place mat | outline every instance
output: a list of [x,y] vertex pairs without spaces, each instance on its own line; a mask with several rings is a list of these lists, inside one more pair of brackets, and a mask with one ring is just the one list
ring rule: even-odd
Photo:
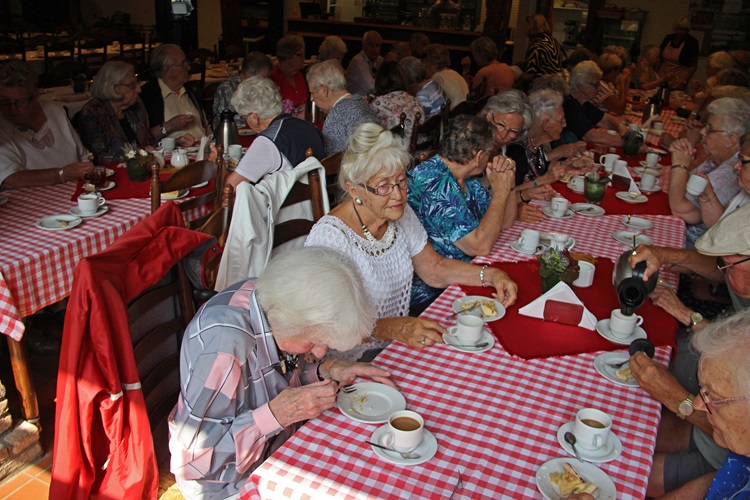
[[[667,193],[660,191],[652,193],[642,193],[648,197],[648,201],[644,203],[628,203],[616,197],[617,190],[608,185],[600,205],[609,215],[640,215],[644,214],[657,215],[671,215]],[[559,192],[561,196],[567,199],[572,203],[576,203],[585,202],[584,195],[570,190],[566,184],[561,182],[557,182],[552,187]]]
[[[506,272],[520,286],[516,303],[507,310],[504,318],[486,324],[509,354],[526,359],[544,358],[600,351],[622,350],[623,346],[611,342],[600,336],[597,332],[578,327],[520,315],[518,310],[541,295],[541,279],[538,273],[539,266],[536,260],[517,263],[503,263],[495,266]],[[593,286],[587,288],[571,287],[590,312],[600,320],[609,318],[612,310],[620,306],[612,282],[614,265],[609,259],[598,260]],[[649,340],[656,346],[676,346],[675,340],[678,324],[674,317],[648,300],[635,313],[644,317],[642,328],[647,332]],[[492,296],[494,289],[483,287],[459,286],[468,295]]]
[[[115,182],[115,187],[109,190],[101,192],[102,196],[108,200],[138,198],[150,198],[150,185],[151,177],[149,176],[147,180],[139,182],[134,182],[130,180],[126,168],[119,168],[116,163],[108,166],[114,170],[115,174],[105,180]],[[201,188],[191,188],[190,193],[191,196],[198,196],[210,192],[214,189],[214,181],[212,178],[207,185]],[[83,187],[84,181],[79,181],[71,201],[77,201],[78,196],[84,192]],[[159,175],[162,180],[168,178],[173,172],[170,172]]]

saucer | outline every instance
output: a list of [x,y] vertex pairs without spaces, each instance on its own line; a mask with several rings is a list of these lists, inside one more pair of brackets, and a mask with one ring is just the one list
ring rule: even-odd
[[606,214],[605,210],[600,206],[588,203],[575,203],[570,206],[571,210],[578,214],[588,216],[600,216]]
[[641,191],[646,192],[650,192],[648,193],[661,191],[661,187],[659,182],[656,182],[651,188],[647,188],[643,186],[642,186],[640,182],[638,182],[637,185]]
[[621,191],[616,193],[616,197],[626,202],[631,203],[644,203],[648,201],[648,198],[644,195],[633,192],[629,192]]
[[[616,241],[630,245],[636,246],[641,244],[646,245],[653,245],[653,240],[649,236],[640,233],[628,231],[618,231],[613,234],[613,237]],[[633,240],[635,236],[635,245],[633,245]]]
[[82,218],[92,218],[97,217],[104,214],[108,212],[109,208],[106,204],[100,206],[95,212],[88,214],[82,214],[78,206],[71,208],[70,213],[71,215]]
[[571,218],[574,216],[574,212],[570,209],[566,209],[565,213],[562,215],[554,215],[554,214],[550,207],[546,207],[542,209],[542,212],[546,215],[552,218],[564,219]]
[[642,175],[650,170],[652,174],[656,177],[660,177],[662,175],[661,172],[662,165],[658,164],[653,167],[649,167],[645,160],[640,162],[641,167],[634,167],[633,170],[636,174]]
[[630,218],[626,215],[620,219],[623,224],[628,227],[632,229],[639,230],[647,230],[653,228],[653,223],[649,220],[644,218],[631,216]]
[[527,250],[522,247],[517,241],[514,241],[510,243],[510,247],[517,252],[528,255],[534,255],[540,252],[541,251],[537,248],[532,251],[533,250]]
[[[399,465],[417,465],[428,461],[436,455],[438,448],[438,443],[436,438],[428,429],[424,428],[422,442],[412,451],[421,457],[417,459],[405,459],[398,453],[384,450],[371,445],[371,448],[377,456],[388,462]],[[371,436],[370,441],[381,444],[389,426],[386,424],[376,429]]]
[[447,345],[456,350],[469,353],[480,353],[489,350],[494,346],[495,340],[492,334],[484,330],[481,338],[475,343],[477,344],[487,342],[487,346],[480,348],[458,346],[464,343],[455,336],[455,332],[458,326],[452,326],[447,329],[447,333],[442,335],[443,340]]
[[[577,449],[584,460],[597,463],[602,463],[611,461],[616,459],[621,455],[623,448],[621,441],[611,429],[606,442],[601,448],[594,450],[587,450],[580,446]],[[559,443],[566,452],[573,456],[575,455],[572,446],[563,439],[566,432],[573,432],[575,422],[571,421],[562,425],[557,432],[557,439]]]
[[619,368],[613,368],[607,364],[615,364],[628,361],[630,357],[628,353],[620,351],[618,352],[606,352],[601,354],[594,359],[594,367],[601,376],[619,385],[622,385],[628,387],[639,387],[638,383],[634,378],[624,381],[617,377],[615,372],[628,366],[627,363]]
[[469,303],[479,300],[494,302],[496,313],[494,316],[485,316],[482,312],[479,306],[465,313],[466,314],[477,316],[483,319],[485,323],[500,319],[505,316],[506,311],[504,306],[496,300],[488,297],[480,296],[468,296],[457,299],[453,304],[452,307],[453,312],[460,314],[462,304]]
[[647,334],[640,326],[636,326],[632,334],[624,338],[620,338],[613,336],[609,328],[610,319],[608,318],[597,322],[596,327],[597,332],[604,338],[616,344],[623,345],[629,345],[633,340],[641,338],[647,338]]
[[37,221],[36,226],[41,229],[48,230],[64,230],[71,229],[80,225],[83,219],[80,217],[74,216],[67,214],[59,214],[57,215],[47,216]]
[[586,481],[597,487],[594,497],[598,500],[615,500],[617,496],[617,491],[614,482],[603,470],[592,464],[573,459],[567,458],[556,458],[546,462],[537,470],[535,478],[538,489],[545,499],[550,500],[559,500],[563,498],[557,485],[553,484],[550,477],[552,473],[562,474],[565,470],[563,464],[567,463]]
[[348,393],[339,392],[337,399],[337,406],[343,414],[356,421],[366,423],[385,423],[393,412],[406,409],[406,401],[403,395],[397,390],[383,384],[371,382],[362,383],[354,384],[356,391]]
[[101,187],[97,189],[100,191],[104,191],[109,190],[115,187],[115,185],[116,185],[114,181],[108,181]]
[[208,181],[204,181],[204,182],[199,183],[195,185],[191,186],[191,189],[197,188],[201,188],[206,186],[208,185]]

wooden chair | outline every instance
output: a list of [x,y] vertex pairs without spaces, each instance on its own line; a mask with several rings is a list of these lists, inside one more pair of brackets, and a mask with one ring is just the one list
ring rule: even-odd
[[212,82],[204,87],[202,92],[200,96],[201,105],[206,116],[209,120],[210,123],[212,123],[213,111],[213,105],[215,93],[222,82]]
[[447,111],[447,105],[443,104],[439,113],[434,115],[428,119],[418,127],[418,134],[413,134],[414,138],[414,145],[412,151],[413,154],[428,150],[437,150],[442,137],[443,132],[447,127],[447,123],[449,115]]
[[120,40],[120,55],[125,61],[134,65],[137,71],[139,71],[146,67],[146,50],[147,46],[144,37],[139,34],[126,36]]
[[[160,170],[158,164],[152,165],[151,191],[151,212],[155,212],[161,204],[161,194],[163,193],[187,189],[194,185],[214,179],[215,185],[214,191],[190,198],[178,205],[182,213],[186,214],[191,210],[208,204],[214,209],[219,206],[222,193],[223,179],[223,168],[219,168],[216,163],[206,160],[191,163],[177,171],[162,182],[159,175]],[[190,220],[184,214],[185,222],[185,226],[191,229],[196,229],[202,226],[208,219],[209,215]]]
[[328,194],[330,208],[333,208],[339,204],[339,199],[338,177],[343,156],[344,151],[339,151],[328,156],[319,161],[325,169],[326,179],[326,190]]
[[[205,223],[196,230],[216,238],[218,242],[219,247],[223,248],[226,242],[232,217],[234,201],[234,189],[230,184],[226,184],[223,189],[223,194],[220,206],[210,214]],[[221,259],[222,252],[218,251],[204,257],[202,269],[203,276],[207,277],[205,285],[206,289],[193,289],[193,298],[195,302],[196,308],[201,305],[216,293],[214,289]]]
[[74,61],[75,51],[73,39],[66,37],[62,37],[48,36],[45,45],[44,43],[45,53],[44,59],[45,63],[45,73],[49,72],[55,64],[64,61]]
[[399,119],[399,123],[390,129],[390,133],[391,132],[403,138],[405,137],[405,128],[406,112],[401,112]]
[[205,66],[210,58],[214,62],[216,59],[216,54],[212,50],[204,48],[199,48],[192,51],[190,55],[190,61],[196,62],[200,61]]
[[108,47],[106,42],[88,35],[79,34],[75,38],[76,51],[77,55],[77,60],[87,71],[86,75],[93,76],[102,67],[107,60],[107,53]]
[[26,62],[26,52],[24,48],[23,40],[20,38],[15,38],[5,35],[0,35],[0,55],[8,56],[11,59],[19,59]]

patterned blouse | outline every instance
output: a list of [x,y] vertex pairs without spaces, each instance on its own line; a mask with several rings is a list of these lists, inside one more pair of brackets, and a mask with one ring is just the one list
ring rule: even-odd
[[422,116],[420,123],[424,122],[425,112],[419,103],[416,98],[404,91],[395,91],[375,98],[370,105],[378,119],[381,126],[387,130],[389,130],[399,124],[401,112],[406,112],[405,129],[405,139],[411,138],[411,133],[416,113],[420,113]]
[[564,54],[561,44],[554,38],[545,34],[535,39],[527,51],[524,63],[524,69],[526,73],[537,75],[560,74],[563,69]]
[[[103,101],[95,98],[85,105],[78,115],[78,121],[80,125],[80,134],[82,142],[94,155],[94,162],[98,165],[106,165],[119,158],[123,153],[124,146],[132,142],[128,136],[109,101]],[[123,112],[126,121],[136,139],[137,146],[141,148],[153,144],[153,139],[149,133],[148,118],[141,100]]]

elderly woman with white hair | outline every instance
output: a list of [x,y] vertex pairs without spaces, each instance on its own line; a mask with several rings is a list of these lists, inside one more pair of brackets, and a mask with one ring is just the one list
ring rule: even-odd
[[316,127],[304,120],[282,113],[281,96],[277,87],[270,79],[262,77],[251,77],[240,85],[230,101],[238,113],[245,116],[247,124],[258,136],[253,142],[239,163],[235,171],[228,176],[227,182],[234,186],[243,181],[256,183],[267,176],[280,170],[290,170],[306,159],[306,149],[311,148],[315,157],[322,159],[325,155],[322,135]]
[[180,354],[181,389],[177,405],[169,417],[171,468],[182,493],[188,498],[235,498],[254,469],[293,434],[297,423],[314,418],[334,405],[339,387],[351,383],[360,376],[395,387],[388,372],[368,364],[333,359],[305,365],[301,355],[310,354],[321,360],[330,348],[345,350],[357,345],[367,338],[375,321],[375,309],[354,261],[332,250],[321,248],[288,250],[272,259],[261,277],[239,282],[220,292],[204,305],[186,328]]
[[139,98],[141,88],[132,65],[122,61],[109,61],[98,71],[91,89],[92,100],[85,105],[78,116],[81,139],[84,144],[94,156],[94,161],[100,165],[105,165],[120,157],[125,147],[131,144],[141,148],[152,145],[153,140],[149,132],[148,116]]
[[497,299],[507,307],[516,301],[517,286],[505,273],[496,267],[476,265],[440,256],[429,243],[426,233],[407,201],[407,170],[412,160],[404,140],[375,124],[365,123],[355,130],[343,158],[339,178],[339,185],[346,195],[342,203],[317,222],[307,238],[306,246],[323,246],[335,249],[351,257],[362,274],[368,293],[376,304],[378,320],[373,331],[374,341],[345,352],[332,353],[333,357],[365,360],[370,359],[386,346],[390,340],[399,340],[415,347],[423,348],[442,341],[443,327],[434,321],[407,316],[414,273],[427,284],[436,288],[444,288],[451,284],[495,287]]
[[368,103],[363,96],[353,95],[348,92],[345,74],[343,69],[337,60],[328,60],[314,65],[307,71],[307,78],[311,100],[327,115],[322,129],[325,147],[325,154],[329,155],[346,149],[350,135],[355,128],[362,123],[367,122],[377,123],[378,119]]
[[318,61],[322,62],[333,59],[337,60],[342,65],[343,60],[348,51],[346,43],[338,36],[326,36],[319,48]]
[[[687,239],[689,247],[705,232],[708,226],[716,222],[724,211],[725,206],[740,190],[734,166],[738,161],[742,136],[750,131],[750,106],[740,99],[732,98],[721,98],[713,101],[707,106],[708,116],[701,132],[702,138],[708,158],[700,165],[694,168],[692,163],[696,150],[687,138],[676,139],[670,146],[672,164],[669,189],[669,201],[672,214],[681,218],[688,224]],[[687,193],[686,186],[691,173],[707,179],[708,183],[705,191],[698,196]]]

